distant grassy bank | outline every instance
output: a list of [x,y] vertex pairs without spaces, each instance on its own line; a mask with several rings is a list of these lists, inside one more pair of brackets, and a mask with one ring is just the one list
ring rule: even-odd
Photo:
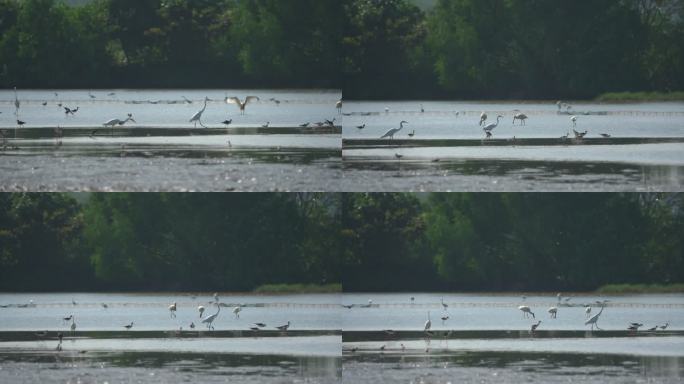
[[601,287],[595,292],[605,294],[615,294],[638,293],[684,293],[684,284],[668,284],[664,285],[658,284],[609,284]]
[[342,293],[342,284],[328,284],[324,285],[308,284],[266,284],[258,287],[253,291],[256,293],[276,293],[280,294],[283,293]]
[[610,93],[606,93],[599,95],[596,99],[596,101],[603,102],[625,102],[642,101],[646,102],[651,101],[684,101],[684,92],[614,92]]

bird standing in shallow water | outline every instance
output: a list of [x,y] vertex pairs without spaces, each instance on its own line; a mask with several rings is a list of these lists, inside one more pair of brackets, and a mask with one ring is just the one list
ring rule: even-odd
[[425,322],[424,327],[424,332],[428,332],[430,330],[431,326],[430,312],[428,310],[428,320]]
[[177,306],[175,301],[172,305],[169,305],[168,309],[169,309],[171,317],[175,318],[176,316],[176,314]]
[[557,307],[550,307],[548,310],[549,313],[551,318],[556,318],[557,314]]
[[212,330],[214,329],[213,324],[213,323],[219,314],[220,312],[221,306],[220,306],[217,301],[216,304],[218,309],[216,313],[207,317],[201,321],[206,324],[207,324],[207,328],[211,329]]
[[388,137],[391,141],[393,139],[395,134],[397,133],[402,129],[403,129],[404,124],[408,124],[409,123],[405,121],[401,121],[400,123],[400,127],[398,128],[394,128],[387,131],[384,135],[380,137],[381,139],[384,138]]
[[513,119],[513,125],[515,125],[515,121],[518,120],[522,121],[521,122],[521,125],[525,125],[527,117],[526,115],[522,113],[519,113],[515,115]]
[[530,307],[526,306],[522,305],[524,306],[519,306],[518,309],[523,312],[524,316],[525,317],[527,318],[530,313],[535,319],[535,316],[533,312],[531,311]]
[[203,108],[194,114],[189,121],[190,122],[194,122],[194,127],[196,128],[198,122],[202,127],[206,128],[201,121],[202,114],[203,114],[206,109],[209,98],[205,96],[204,104]]

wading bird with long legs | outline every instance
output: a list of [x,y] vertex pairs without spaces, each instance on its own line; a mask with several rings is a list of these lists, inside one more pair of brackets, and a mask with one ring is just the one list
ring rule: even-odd
[[603,304],[600,311],[585,322],[585,326],[591,324],[591,328],[592,332],[595,326],[598,330],[602,330],[598,326],[597,321],[598,323],[599,318],[603,311],[605,307],[605,304]]
[[424,327],[424,332],[428,332],[431,328],[432,323],[431,322],[430,315],[430,311],[428,311],[428,320],[425,322]]
[[525,125],[526,121],[526,120],[528,117],[528,116],[522,113],[516,113],[518,114],[514,115],[513,121],[513,125],[515,125],[516,120],[520,120],[521,124],[521,125]]
[[106,121],[103,125],[105,128],[110,126],[111,132],[112,137],[114,132],[113,128],[116,124],[121,126],[128,122],[128,121],[137,122],[132,118],[132,114],[129,113],[127,118],[124,120],[117,119],[117,118]]
[[499,124],[501,118],[502,120],[503,116],[499,115],[497,117],[497,121],[498,122],[487,125],[483,128],[483,130],[485,133],[487,138],[489,138],[492,136],[492,132]]
[[221,306],[220,306],[217,301],[216,305],[218,309],[216,313],[212,315],[208,316],[204,319],[201,321],[206,324],[207,324],[207,328],[211,330],[215,329],[214,328],[213,323],[219,314],[220,312]]
[[526,318],[531,314],[533,318],[535,318],[535,314],[532,312],[529,306],[521,305],[523,306],[519,306],[518,309],[523,312],[524,317]]
[[203,114],[206,109],[209,98],[205,96],[204,104],[203,108],[194,114],[189,121],[189,122],[194,123],[194,127],[196,128],[198,122],[202,127],[206,128],[206,127],[201,121],[202,114]]
[[402,130],[404,126],[404,124],[408,124],[409,123],[405,121],[401,121],[400,123],[400,127],[398,128],[393,128],[389,130],[383,135],[379,138],[382,138],[380,139],[388,137],[391,141],[393,139],[395,134]]

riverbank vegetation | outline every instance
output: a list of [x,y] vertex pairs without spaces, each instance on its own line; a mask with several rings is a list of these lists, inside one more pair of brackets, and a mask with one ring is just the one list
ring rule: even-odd
[[254,291],[255,293],[270,294],[292,294],[315,293],[342,293],[342,285],[338,283],[336,284],[327,284],[323,285],[315,284],[268,284],[257,287]]
[[645,294],[668,293],[684,293],[684,284],[668,284],[664,285],[660,284],[611,284],[600,287],[596,292],[600,294]]
[[96,0],[65,3],[59,0],[0,0],[0,87],[41,88],[97,88],[248,87],[341,88],[348,99],[560,99],[593,99],[606,92],[668,92],[684,90],[684,5],[678,0],[651,1],[637,0],[608,1],[450,0],[287,0],[148,0]]
[[250,291],[263,284],[311,284],[322,285],[340,282],[338,244],[335,234],[335,213],[328,201],[329,196],[313,194],[246,193],[242,194],[206,194],[105,193],[92,195],[81,205],[71,195],[53,194],[0,194],[0,290],[74,290],[79,289],[120,290]]
[[416,291],[595,291],[611,292],[681,290],[684,277],[684,196],[680,194],[651,193],[647,194],[471,193],[421,194],[386,193],[322,194],[251,193],[241,194],[190,194],[128,193],[76,194],[0,194],[0,291],[41,290],[251,291],[276,293],[295,292]]
[[609,102],[613,103],[622,102],[645,102],[668,101],[674,102],[677,101],[684,101],[684,92],[617,92],[613,93],[605,93],[597,97],[595,101],[604,102]]

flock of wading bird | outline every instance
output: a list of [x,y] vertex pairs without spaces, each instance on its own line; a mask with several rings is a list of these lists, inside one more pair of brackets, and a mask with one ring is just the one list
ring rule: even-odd
[[[577,123],[578,117],[571,113],[572,106],[559,100],[556,104],[558,108],[558,114],[569,115],[570,122],[575,140],[581,140],[588,134],[587,130],[581,132],[577,130]],[[496,123],[487,124],[488,114],[483,111],[480,115],[479,124],[485,135],[485,139],[491,139],[493,136],[493,132],[499,125],[504,116],[500,115],[496,115]],[[392,128],[385,132],[380,138],[382,139],[386,138],[392,140],[396,134],[404,128],[404,125],[410,124],[406,121],[401,121],[398,128]],[[513,116],[512,125],[519,121],[521,125],[526,125],[528,116],[516,109]],[[561,140],[566,140],[570,138],[570,131],[568,130],[566,134],[560,137]],[[355,127],[360,131],[366,128],[366,123]],[[416,135],[416,131],[412,130],[407,137],[412,138]],[[609,138],[612,136],[604,132],[599,135],[604,138]],[[420,106],[420,113],[426,113],[422,103]],[[385,112],[389,114],[389,108],[385,108]],[[453,112],[458,116],[462,113],[460,112]],[[514,135],[513,140],[516,140]]]
[[[220,314],[221,308],[228,305],[220,303],[218,293],[213,294],[214,301],[209,301],[209,305],[216,305],[216,313],[205,316],[206,307],[200,304],[197,308],[201,324],[205,324],[208,330],[214,330],[214,323]],[[71,322],[69,331],[72,336],[76,334],[77,325],[74,313],[62,318],[63,325]],[[256,322],[253,327],[249,327],[249,330],[256,332],[267,329],[267,324],[260,322]],[[178,309],[177,301],[167,307],[171,318],[176,318],[176,313]],[[232,312],[235,318],[239,318],[244,306],[240,304],[232,308]],[[273,327],[273,329],[283,332],[287,332],[292,323],[288,320],[286,324]],[[55,350],[61,351],[64,334],[58,331],[57,336],[59,342]],[[129,323],[121,327],[127,330],[131,330],[134,326],[134,320]],[[42,338],[48,336],[48,331],[36,332],[35,335]],[[197,327],[194,322],[189,323],[189,327],[192,331]],[[182,325],[178,330],[173,332],[178,335],[183,331]],[[105,310],[109,308],[109,304],[103,303],[101,305]],[[78,304],[72,299],[72,303],[75,307]],[[197,298],[193,295],[193,299]]]
[[[226,95],[223,101],[227,104],[233,104],[237,106],[241,115],[244,115],[247,105],[251,103],[259,102],[260,98],[256,96],[246,96],[244,101],[237,97],[229,97]],[[133,117],[132,113],[127,113],[127,117],[123,119],[117,118],[113,118],[102,123],[103,128],[109,128],[112,136],[114,133],[114,127],[118,126],[122,126],[129,122],[137,123]],[[213,100],[205,96],[203,107],[191,116],[188,122],[194,124],[195,129],[198,123],[201,127],[207,128],[202,121],[202,117],[207,107],[207,103]],[[16,130],[23,127],[27,122],[20,119],[19,115],[21,106],[16,87],[14,87],[15,101],[14,101],[16,121],[17,125],[14,133],[16,138]],[[331,120],[325,119],[324,121],[311,123],[307,122],[298,125],[301,128],[316,127],[334,127],[336,118]],[[57,100],[56,104],[58,108],[63,109],[66,117],[75,117],[80,108],[78,105],[74,108],[67,106],[62,102]],[[7,140],[10,135],[9,130],[5,129],[0,130],[0,141],[2,139],[3,149],[7,149]],[[58,125],[54,130],[54,137],[61,146],[64,130]],[[338,114],[341,114],[342,106],[342,101],[338,100],[335,104]],[[220,123],[226,126],[232,125],[232,118],[224,120]],[[89,137],[93,138],[99,133],[99,129],[93,129]],[[275,98],[271,98],[267,101],[274,103],[279,106],[281,101]],[[184,103],[192,104],[193,101],[183,96]],[[267,128],[272,124],[268,121],[260,126],[263,128]],[[96,96],[89,92],[88,93],[90,99],[96,99]],[[41,106],[45,107],[48,105],[48,101],[43,101]],[[116,96],[116,92],[110,92],[108,96]],[[56,91],[53,96],[58,99],[59,95]],[[152,104],[156,104],[159,102],[148,102]]]
[[[563,298],[561,293],[557,293],[557,305],[549,307],[547,311],[551,319],[556,319],[558,314],[558,308],[562,306],[567,307],[579,306],[583,309],[586,317],[585,326],[591,326],[591,330],[597,329],[602,330],[597,324],[609,300],[596,301],[590,304],[572,305],[569,302],[573,297],[567,297]],[[427,341],[437,334],[432,329],[432,323],[430,311],[427,311],[427,319],[423,326],[423,330]],[[521,305],[517,307],[522,313],[523,318],[528,318],[531,316],[536,321],[536,317],[530,306],[526,305]],[[441,304],[443,312],[440,318],[443,324],[451,318],[448,312],[449,305],[441,297]],[[627,330],[633,333],[637,333],[640,327],[643,327],[643,323],[633,322],[628,325]],[[648,332],[655,332],[659,330],[666,330],[669,326],[669,321],[664,324],[655,326],[646,330]],[[536,323],[531,324],[529,333],[533,336],[543,321],[538,319]],[[370,308],[374,305],[372,300],[368,300],[367,304],[357,306],[363,308]],[[396,331],[390,329],[386,329],[382,331],[389,336],[395,335]],[[600,311],[592,316],[592,305],[599,306]],[[449,330],[442,334],[445,339],[449,338],[453,331]],[[345,308],[350,309],[358,305],[351,304],[349,305],[341,305]],[[385,344],[380,347],[381,352],[385,351],[387,347]],[[410,297],[411,304],[415,304],[415,297]],[[349,350],[355,352],[359,349],[355,347]],[[405,350],[405,346],[400,344],[401,350]],[[526,296],[522,296],[522,300],[526,301]],[[426,348],[426,352],[429,352],[429,348]]]

